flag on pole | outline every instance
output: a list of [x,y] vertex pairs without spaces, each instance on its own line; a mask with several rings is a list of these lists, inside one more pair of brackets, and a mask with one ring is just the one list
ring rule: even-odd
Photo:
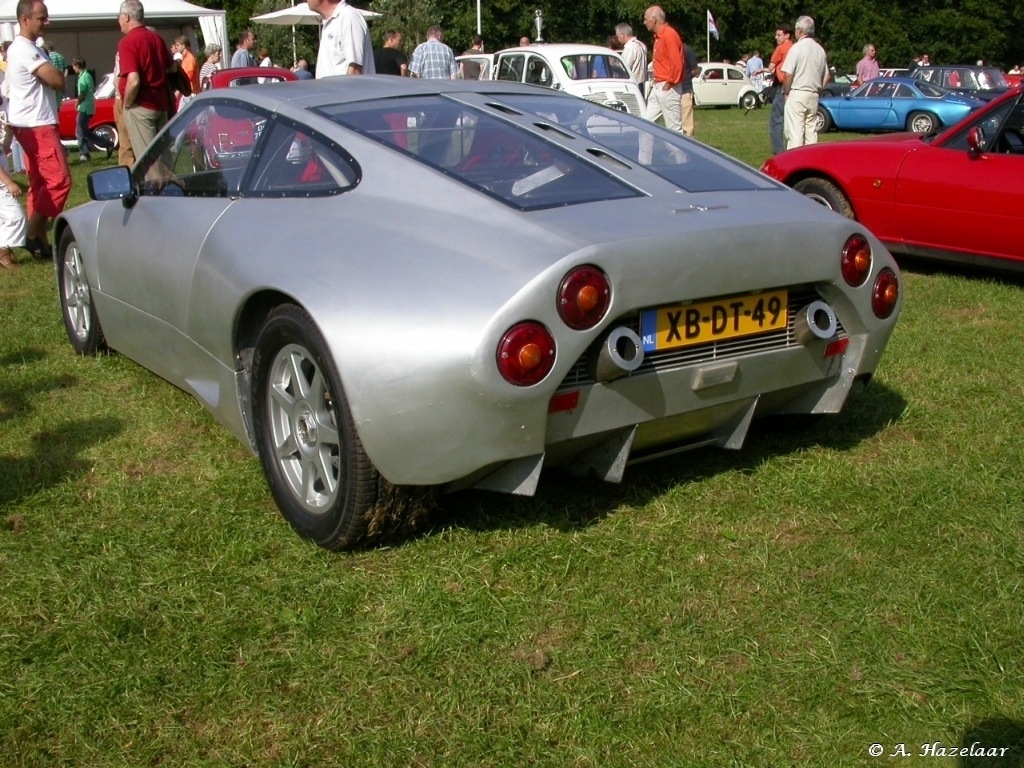
[[708,34],[713,35],[716,40],[719,40],[719,34],[717,26],[715,21],[710,11],[711,10],[707,10],[707,22]]

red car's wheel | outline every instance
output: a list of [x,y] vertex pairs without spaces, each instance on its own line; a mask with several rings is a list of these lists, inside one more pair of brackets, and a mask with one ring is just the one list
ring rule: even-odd
[[105,124],[93,127],[93,132],[111,144],[112,148],[116,149],[119,145],[119,135],[116,126],[112,124]]
[[794,189],[815,201],[848,218],[855,219],[853,208],[845,194],[834,184],[824,179],[818,178],[808,178],[795,184]]

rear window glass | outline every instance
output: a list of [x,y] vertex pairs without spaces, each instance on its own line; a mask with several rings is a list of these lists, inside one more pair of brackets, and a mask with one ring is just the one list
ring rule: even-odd
[[478,109],[442,97],[412,98],[327,106],[316,110],[320,114],[437,169],[466,184],[521,210],[531,210],[589,202],[636,197],[641,193],[599,167],[524,129]]
[[542,94],[501,95],[501,101],[587,139],[587,146],[600,145],[639,165],[643,166],[684,190],[692,192],[749,190],[775,188],[775,184],[749,168],[675,132],[631,115],[583,100],[549,96]]

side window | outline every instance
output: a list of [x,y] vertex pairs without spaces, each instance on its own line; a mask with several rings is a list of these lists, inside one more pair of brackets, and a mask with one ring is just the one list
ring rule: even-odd
[[987,113],[983,119],[973,121],[965,127],[953,138],[944,145],[945,149],[965,151],[969,148],[968,135],[971,128],[976,126],[982,130],[988,147],[996,146],[997,140],[1002,125],[1004,132],[1015,124],[1012,115],[1016,115],[1017,122],[1024,128],[1024,108],[1019,100],[1016,107],[1011,103],[1007,103],[998,109]]
[[717,81],[723,79],[723,74],[722,69],[708,69],[706,72],[706,80],[712,80]]
[[524,56],[519,54],[502,57],[499,63],[498,75],[496,79],[517,82],[521,82],[522,78],[524,62]]
[[134,174],[142,195],[201,197],[226,197],[238,195],[242,178],[268,119],[266,115],[246,105],[209,102],[192,106],[157,139],[135,169]]
[[526,83],[547,86],[552,85],[552,74],[546,62],[539,57],[531,56],[527,65]]
[[910,88],[910,87],[904,84],[898,84],[894,97],[900,99],[905,99],[914,98],[915,96],[914,92]]
[[728,79],[733,80],[740,81],[744,79],[744,74],[736,70],[729,69],[727,71]]
[[342,150],[294,125],[278,120],[273,124],[263,145],[257,161],[249,194],[260,197],[311,197],[337,194],[355,185],[359,178],[359,171],[353,159]]

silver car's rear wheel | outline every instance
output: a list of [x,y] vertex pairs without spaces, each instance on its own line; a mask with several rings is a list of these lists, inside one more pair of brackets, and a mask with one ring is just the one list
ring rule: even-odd
[[340,383],[340,379],[323,337],[307,313],[291,304],[274,309],[259,332],[253,360],[254,429],[260,458],[273,496],[285,518],[300,535],[330,549],[345,549],[367,541],[369,516],[376,503],[379,476],[361,447]]
[[94,355],[106,348],[104,335],[92,301],[92,295],[85,270],[80,248],[71,230],[66,230],[61,238],[56,264],[57,280],[62,314],[68,338],[77,353],[85,356]]

